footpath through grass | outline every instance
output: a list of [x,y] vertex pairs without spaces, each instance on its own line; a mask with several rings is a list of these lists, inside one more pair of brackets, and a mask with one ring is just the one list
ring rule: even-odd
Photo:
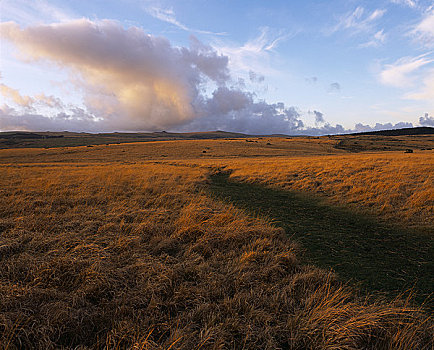
[[388,297],[393,297],[411,289],[415,292],[415,301],[421,303],[425,301],[426,307],[433,308],[433,298],[428,296],[433,292],[434,280],[434,253],[432,236],[416,233],[381,223],[373,218],[356,214],[345,209],[331,206],[316,198],[286,191],[272,189],[259,185],[231,181],[227,174],[218,174],[211,177],[210,190],[212,194],[252,213],[267,216],[277,225],[283,227],[291,238],[300,243],[305,255],[304,259],[308,262],[324,268],[331,268],[336,271],[342,280],[357,284],[364,290],[373,293],[381,293]]

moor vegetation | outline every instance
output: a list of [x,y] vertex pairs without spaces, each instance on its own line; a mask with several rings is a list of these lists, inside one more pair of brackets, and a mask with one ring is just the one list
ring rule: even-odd
[[[410,216],[415,216],[428,227],[432,192],[423,193],[431,178],[429,164],[417,158],[401,158],[399,154],[378,155],[328,156],[290,158],[290,147],[273,148],[275,153],[281,154],[279,159],[267,160],[262,156],[273,149],[262,140],[252,146],[244,141],[212,141],[184,141],[176,146],[170,142],[57,149],[4,150],[0,152],[0,335],[0,347],[7,349],[38,348],[115,349],[432,349],[433,323],[425,310],[404,298],[388,301],[364,295],[347,285],[331,271],[306,264],[299,253],[301,249],[284,232],[262,217],[253,217],[231,205],[210,196],[207,189],[211,176],[223,168],[231,170],[233,179],[264,182],[268,185],[289,188],[289,178],[294,188],[301,191],[315,191],[319,188],[334,201],[340,196],[345,203],[358,199],[359,206],[382,208],[386,219],[392,207],[414,203],[415,209],[398,216],[401,221],[414,224]],[[401,171],[397,187],[391,189],[394,158],[397,162],[405,160],[409,171]],[[380,179],[366,177],[365,169],[371,167],[389,188],[390,201],[381,193]],[[325,141],[318,146],[320,155],[332,152],[332,145]],[[309,176],[318,178],[320,185],[312,184]],[[379,195],[378,204],[371,198],[376,190]],[[410,192],[422,191],[419,201]],[[298,147],[289,140],[298,156]],[[433,153],[423,153],[429,160]],[[405,185],[410,178],[415,185]]]
[[262,184],[274,188],[309,193],[317,193],[333,203],[349,206],[355,210],[367,212],[394,223],[398,222],[406,226],[433,232],[434,226],[434,156],[434,152],[424,153],[420,152],[415,154],[393,153],[384,153],[348,155],[319,156],[282,158],[250,159],[241,159],[230,161],[215,162],[214,164],[224,166],[226,171],[231,172],[230,177],[233,180]]

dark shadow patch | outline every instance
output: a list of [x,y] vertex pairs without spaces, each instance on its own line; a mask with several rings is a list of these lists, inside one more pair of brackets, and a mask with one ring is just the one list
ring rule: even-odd
[[317,198],[287,191],[272,189],[260,185],[231,181],[228,173],[223,172],[212,175],[209,187],[211,195],[230,202],[252,214],[269,217],[277,226],[283,227],[291,238],[300,243],[304,250],[304,259],[308,262],[324,268],[332,268],[343,279],[359,285],[364,290],[371,293],[378,293],[393,298],[410,289],[415,293],[414,300],[431,308],[434,301],[430,297],[434,283],[433,273],[434,269],[433,240],[431,236],[382,223],[374,218],[352,212],[344,208],[332,206]]

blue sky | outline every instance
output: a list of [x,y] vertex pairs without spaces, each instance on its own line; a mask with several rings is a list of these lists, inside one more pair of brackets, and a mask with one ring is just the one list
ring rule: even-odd
[[[229,131],[260,133],[276,132],[313,134],[417,125],[434,126],[434,9],[432,1],[411,0],[357,1],[269,1],[187,0],[55,1],[3,0],[1,4],[0,129],[99,131],[129,130],[136,131],[172,130],[176,131],[225,129]],[[129,66],[122,65],[121,53],[128,57]],[[96,66],[97,59],[107,63],[103,68]]]

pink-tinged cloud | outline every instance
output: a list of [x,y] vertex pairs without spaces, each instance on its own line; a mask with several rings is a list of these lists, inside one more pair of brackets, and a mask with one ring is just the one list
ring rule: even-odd
[[[231,80],[228,67],[228,57],[218,54],[215,50],[192,37],[190,47],[175,47],[165,38],[148,35],[141,29],[134,27],[124,29],[119,22],[105,20],[96,22],[83,19],[67,22],[23,28],[12,22],[0,24],[2,38],[10,41],[18,48],[22,59],[32,62],[49,61],[70,71],[71,79],[84,94],[84,101],[88,114],[96,118],[63,118],[62,127],[68,119],[83,123],[83,129],[94,129],[94,125],[86,127],[86,123],[98,122],[99,128],[103,125],[105,130],[150,130],[194,128],[198,129],[223,127],[228,130],[248,132],[265,132],[269,131],[290,132],[301,129],[303,125],[295,108],[286,108],[282,104],[274,105],[254,101],[254,95],[239,89],[227,87]],[[212,94],[206,95],[203,88],[209,81],[218,87]]]
[[90,113],[103,114],[107,122],[118,128],[147,129],[158,129],[175,126],[197,117],[192,104],[198,96],[198,85],[206,78],[220,83],[228,79],[227,57],[221,56],[207,47],[194,42],[193,49],[173,47],[167,39],[146,34],[140,29],[133,27],[125,30],[118,22],[106,20],[97,22],[83,19],[57,24],[32,26],[24,29],[11,22],[1,24],[1,36],[15,44],[20,51],[22,59],[33,61],[48,60],[68,69],[80,79],[74,77],[74,81],[79,81],[80,86],[85,92],[85,101]]

